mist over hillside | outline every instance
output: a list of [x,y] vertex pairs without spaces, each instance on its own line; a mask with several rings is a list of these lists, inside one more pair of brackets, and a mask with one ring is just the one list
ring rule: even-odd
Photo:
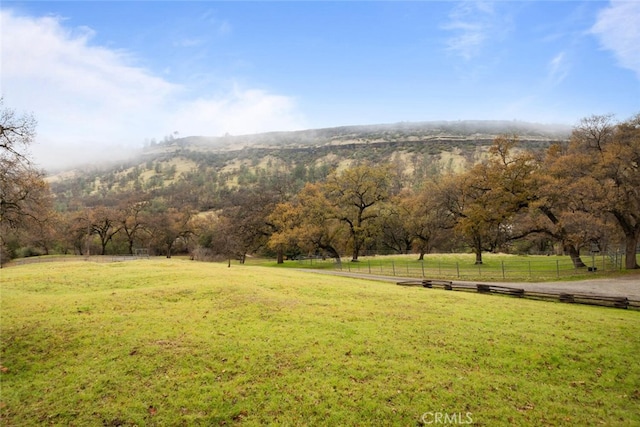
[[220,203],[229,192],[241,187],[249,187],[278,176],[287,175],[298,187],[306,182],[322,181],[332,170],[347,168],[365,162],[374,164],[391,163],[404,175],[404,185],[414,185],[427,177],[446,172],[459,172],[486,158],[489,148],[496,137],[505,134],[518,136],[522,147],[530,149],[544,149],[554,142],[566,140],[572,131],[568,126],[545,125],[514,121],[442,121],[434,122],[383,124],[364,126],[351,126],[284,132],[273,132],[249,135],[227,135],[218,137],[194,136],[179,138],[168,136],[161,142],[151,142],[140,152],[132,153],[129,159],[84,166],[49,175],[48,180],[57,199],[64,206],[76,201],[143,192],[155,197],[178,193],[198,193],[193,197],[200,209],[207,209]]
[[361,143],[377,143],[407,141],[454,140],[481,140],[492,139],[501,134],[515,134],[524,139],[540,141],[566,139],[571,131],[571,127],[566,125],[541,124],[517,121],[431,121],[429,122],[404,122],[388,124],[362,125],[280,132],[271,132],[247,135],[228,135],[216,137],[204,136],[191,136],[167,140],[149,145],[143,150],[146,154],[163,151],[170,146],[206,151],[211,150],[239,150],[249,148],[300,148],[304,147]]

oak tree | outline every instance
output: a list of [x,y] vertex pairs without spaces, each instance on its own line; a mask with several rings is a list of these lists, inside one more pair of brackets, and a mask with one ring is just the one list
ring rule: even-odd
[[357,261],[361,250],[372,236],[372,228],[380,214],[380,203],[388,199],[392,175],[392,168],[388,165],[375,166],[375,165],[364,164],[349,168],[341,172],[334,172],[328,177],[325,185],[327,196],[334,210],[335,217],[346,224],[349,230],[352,253],[352,261]]
[[327,197],[324,185],[307,183],[293,200],[278,205],[269,219],[278,225],[278,231],[271,236],[270,244],[275,246],[294,244],[302,250],[311,253],[319,251],[335,259],[338,264],[341,260],[340,249],[347,233],[343,223],[336,216],[333,205]]
[[442,180],[444,186],[442,193],[443,200],[449,211],[455,218],[454,230],[467,241],[476,256],[476,264],[482,264],[482,251],[496,251],[510,241],[524,236],[514,233],[513,220],[518,213],[527,208],[535,198],[534,190],[530,184],[533,174],[537,167],[537,163],[530,152],[517,150],[518,137],[514,135],[508,136],[504,135],[496,138],[491,146],[488,160],[475,166],[465,173],[450,176]]
[[90,228],[90,234],[98,236],[100,243],[101,251],[100,255],[105,255],[107,245],[122,228],[122,221],[120,212],[118,210],[104,206],[98,206],[88,211],[88,220]]
[[438,181],[426,181],[421,187],[414,191],[404,191],[398,201],[398,205],[405,211],[403,218],[405,229],[409,232],[412,239],[412,247],[419,253],[419,260],[423,259],[425,254],[430,253],[434,247],[440,244],[444,246],[444,241],[453,228],[455,220],[451,212],[443,201],[447,199],[443,189]]
[[[614,123],[612,116],[592,116],[585,118],[575,127],[568,145],[565,150],[559,151],[553,160],[552,170],[558,184],[568,189],[565,195],[572,205],[581,211],[603,220],[603,216],[612,216],[624,237],[625,257],[625,268],[630,269],[638,268],[636,253],[640,232],[640,114],[624,122]],[[591,227],[596,227],[596,222]]]

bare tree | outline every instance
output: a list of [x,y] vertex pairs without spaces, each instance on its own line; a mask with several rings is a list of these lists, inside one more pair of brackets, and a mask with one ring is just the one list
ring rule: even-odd
[[47,189],[40,172],[34,169],[28,155],[28,148],[35,138],[35,130],[36,122],[34,117],[28,113],[18,117],[15,110],[4,107],[2,98],[0,98],[0,222],[15,227],[24,216],[28,216],[29,212],[27,208],[30,203],[38,202],[42,194]]
[[[28,149],[35,137],[36,119],[30,114],[19,115],[12,109],[4,107],[4,100],[0,97],[0,231],[28,227],[29,221],[38,221],[41,215],[48,210],[49,196],[50,192],[48,186],[43,179],[43,173],[35,168],[29,157]],[[0,232],[0,246],[2,246],[2,256],[0,262],[8,259],[5,243],[1,237],[6,233]]]

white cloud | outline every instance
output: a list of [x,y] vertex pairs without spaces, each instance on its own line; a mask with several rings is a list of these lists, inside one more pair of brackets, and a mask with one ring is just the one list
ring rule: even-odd
[[624,1],[612,0],[609,6],[601,11],[597,16],[597,20],[590,31],[597,36],[602,46],[606,49],[612,51],[620,66],[632,70],[640,79],[640,2],[634,1]]
[[456,4],[449,16],[449,21],[441,27],[444,29],[450,31],[455,34],[446,41],[446,49],[456,55],[460,56],[466,60],[469,60],[479,55],[483,48],[489,40],[497,38],[503,37],[504,33],[509,31],[510,26],[504,17],[499,16],[495,11],[493,2],[465,1]]
[[142,145],[145,138],[161,137],[177,130],[182,135],[218,135],[229,131],[237,134],[301,128],[302,118],[295,112],[295,104],[292,98],[234,84],[228,89],[215,88],[215,93],[223,92],[218,96],[209,96],[205,93],[196,100],[185,98],[194,88],[168,81],[150,71],[136,65],[135,56],[127,51],[110,49],[92,44],[93,30],[86,28],[65,28],[63,19],[54,17],[36,18],[18,15],[10,10],[0,10],[2,46],[0,82],[6,105],[20,111],[33,112],[38,122],[38,138],[32,149],[38,163],[47,168],[79,162],[93,162],[106,157],[123,156]]
[[269,130],[295,129],[303,122],[302,118],[294,112],[295,102],[289,97],[272,94],[262,90],[254,89],[244,89],[236,85],[223,98],[202,98],[182,104],[173,116],[176,129],[190,129],[190,134],[197,135],[211,135],[206,131],[212,128],[217,129],[217,134],[223,133],[238,134],[256,133]]

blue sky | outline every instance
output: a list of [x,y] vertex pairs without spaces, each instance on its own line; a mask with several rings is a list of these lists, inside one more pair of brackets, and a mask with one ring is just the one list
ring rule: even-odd
[[235,134],[407,121],[489,119],[574,124],[581,118],[593,114],[614,114],[620,121],[640,112],[640,1],[634,1],[360,2],[273,2],[69,1],[21,2],[3,1],[1,8],[2,58],[0,88],[7,106],[34,113],[39,122],[37,144],[32,148],[37,161],[45,167],[127,153],[149,140],[177,132],[177,136]]

